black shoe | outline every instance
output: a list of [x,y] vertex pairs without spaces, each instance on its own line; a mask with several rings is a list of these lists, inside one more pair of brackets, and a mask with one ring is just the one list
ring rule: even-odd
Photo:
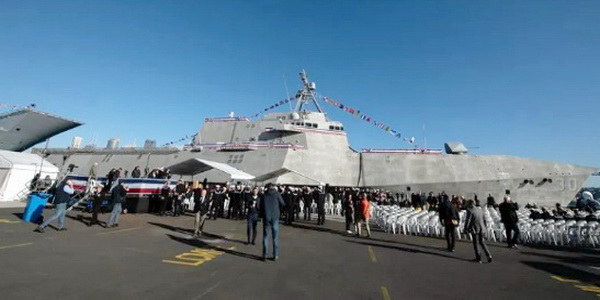
[[255,245],[255,242],[253,241],[250,243],[253,245]]
[[114,224],[113,227],[118,227],[120,225],[118,224]]
[[44,229],[41,227],[37,227],[34,231],[34,232],[43,233],[44,233]]
[[264,256],[262,256],[261,259],[262,261],[266,261],[266,257]]
[[479,258],[475,258],[473,261],[480,264],[482,263],[482,260]]
[[491,263],[492,261],[492,257],[490,257],[492,256],[488,257],[488,263]]

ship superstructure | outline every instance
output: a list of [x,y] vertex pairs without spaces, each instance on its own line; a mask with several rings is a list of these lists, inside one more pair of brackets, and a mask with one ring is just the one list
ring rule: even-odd
[[[99,174],[105,174],[113,167],[131,171],[136,165],[143,169],[170,168],[172,173],[188,175],[188,179],[206,179],[210,182],[223,182],[242,178],[259,183],[270,182],[295,185],[321,185],[327,183],[332,186],[381,188],[396,192],[442,192],[469,197],[476,193],[481,200],[491,194],[498,199],[508,193],[518,202],[534,202],[540,204],[566,203],[571,200],[587,179],[598,168],[548,162],[502,155],[468,155],[465,148],[449,146],[448,155],[437,149],[371,149],[356,151],[350,147],[343,124],[329,119],[318,103],[314,83],[309,82],[304,71],[300,75],[303,86],[295,95],[296,106],[293,111],[285,113],[269,113],[256,121],[243,117],[207,118],[190,148],[183,150],[165,148],[155,149],[82,150],[48,149],[48,160],[58,166],[66,167],[71,164],[78,166],[80,173],[84,173],[97,161]],[[317,110],[308,109],[313,104]]]

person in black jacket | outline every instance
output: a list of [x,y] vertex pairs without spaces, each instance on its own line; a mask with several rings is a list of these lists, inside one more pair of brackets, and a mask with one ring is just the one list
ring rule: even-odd
[[202,235],[203,227],[209,211],[211,202],[209,197],[207,197],[207,191],[197,184],[196,183],[196,188],[193,189],[195,221],[194,226],[194,236],[197,237]]
[[258,206],[260,201],[260,197],[258,191],[258,187],[254,187],[251,193],[246,194],[246,199],[244,199],[245,204],[246,208],[247,222],[247,244],[255,245],[255,241],[257,233],[257,225],[259,214],[258,210]]
[[140,171],[139,166],[135,166],[131,173],[131,177],[134,178],[140,178],[141,176],[141,169]]
[[123,182],[119,181],[111,191],[111,199],[113,207],[111,214],[107,222],[106,228],[117,227],[118,225],[118,220],[122,210],[122,205],[125,201],[126,191],[123,185]]
[[325,204],[326,192],[328,191],[323,191],[323,187],[319,186],[315,191],[316,191],[315,195],[315,199],[317,206],[317,225],[324,225],[325,219]]
[[167,179],[164,184],[162,188],[160,190],[160,204],[159,215],[161,216],[165,216],[166,208],[171,196],[171,192],[170,183]]
[[273,185],[270,183],[266,185],[266,190],[259,204],[259,210],[263,219],[263,251],[262,256],[263,260],[266,260],[268,249],[268,242],[269,234],[272,234],[273,246],[273,253],[272,260],[276,261],[278,258],[278,239],[279,227],[280,207],[285,207],[285,204],[282,199],[281,195]]
[[346,233],[348,234],[352,234],[351,227],[354,221],[354,204],[353,202],[355,197],[353,193],[349,191],[347,191],[344,195],[343,211],[345,216]]
[[286,209],[285,210],[285,219],[286,217],[285,224],[288,225],[292,225],[294,218],[294,197],[290,187],[284,187],[284,192],[282,196],[283,199],[285,204]]
[[302,197],[304,209],[304,220],[311,220],[311,212],[312,196],[310,192],[308,187],[305,186],[302,191]]
[[456,232],[456,226],[458,226],[460,220],[458,210],[456,206],[450,201],[448,196],[444,194],[444,198],[442,202],[439,206],[439,219],[445,229],[445,236],[447,243],[447,250],[453,252],[454,252],[455,248]]
[[187,190],[185,183],[180,179],[177,184],[175,188],[175,195],[173,201],[173,216],[181,216],[183,198],[185,197],[185,194]]
[[89,224],[88,222],[88,226],[93,226],[91,225],[97,224],[99,225],[100,223],[98,219],[98,214],[101,210],[102,203],[103,199],[103,195],[102,191],[104,186],[100,184],[96,184],[94,188],[95,189],[91,197],[92,203],[92,214]]
[[517,243],[520,235],[520,231],[518,225],[518,217],[516,213],[518,209],[518,204],[512,202],[509,196],[505,196],[503,201],[499,206],[499,208],[501,219],[505,227],[508,247],[516,249],[518,248]]

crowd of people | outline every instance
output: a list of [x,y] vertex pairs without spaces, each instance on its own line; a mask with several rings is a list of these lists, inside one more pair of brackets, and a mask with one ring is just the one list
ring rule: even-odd
[[[477,262],[481,262],[480,248],[484,251],[490,263],[492,259],[483,237],[487,229],[481,208],[482,204],[475,193],[471,199],[460,196],[443,193],[392,193],[387,190],[350,188],[323,186],[289,186],[268,184],[263,187],[238,184],[212,184],[196,181],[190,182],[178,181],[173,189],[168,170],[156,169],[151,171],[145,170],[145,175],[152,178],[163,178],[167,179],[155,198],[155,212],[160,216],[181,216],[189,211],[193,213],[195,218],[193,232],[195,237],[201,237],[206,219],[224,218],[234,220],[245,220],[247,224],[247,244],[255,245],[257,233],[257,224],[261,219],[263,223],[263,259],[267,257],[268,237],[273,239],[273,252],[272,259],[278,259],[278,243],[279,219],[287,225],[291,225],[300,220],[312,222],[312,212],[317,214],[316,226],[323,226],[326,221],[326,206],[340,207],[339,213],[345,220],[346,233],[361,236],[364,227],[367,237],[371,236],[369,222],[371,211],[371,203],[378,205],[396,205],[402,207],[412,207],[416,210],[438,211],[441,224],[445,230],[448,251],[454,251],[457,229],[472,235]],[[98,215],[104,199],[109,198],[112,208],[111,215],[105,223],[107,228],[118,226],[119,216],[124,209],[126,190],[119,179],[127,176],[128,172],[120,168],[111,170],[107,175],[106,185],[95,183],[96,175],[95,165],[90,171],[89,183],[94,184],[91,193],[92,215],[88,225],[99,224]],[[507,195],[502,203],[498,204],[490,193],[484,205],[498,209],[506,231],[508,247],[516,248],[520,233],[516,211],[520,208]],[[69,198],[74,192],[71,180],[66,180],[57,187],[55,199],[56,208],[55,215],[35,229],[42,233],[51,221],[58,219],[58,230],[65,230],[64,219]],[[531,218],[568,218],[569,213],[558,204],[552,212],[545,209],[538,213],[532,206]],[[464,228],[459,228],[459,210],[466,210],[467,216]],[[141,176],[141,170],[136,166],[130,175],[135,178]]]

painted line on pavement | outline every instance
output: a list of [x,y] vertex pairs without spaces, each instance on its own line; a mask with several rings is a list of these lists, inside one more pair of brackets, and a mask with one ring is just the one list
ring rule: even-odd
[[388,290],[385,286],[381,286],[382,299],[385,300],[391,300],[391,298]]
[[6,219],[0,219],[0,223],[5,223],[10,224],[15,223],[19,223],[22,221],[13,221]]
[[560,282],[573,284],[574,287],[586,292],[588,292],[595,293],[599,298],[600,296],[600,286],[594,283],[588,283],[577,280],[561,277],[562,276],[551,275],[550,277]]
[[26,246],[34,244],[32,243],[22,243],[24,244],[19,244],[3,246],[0,246],[0,250],[8,249],[13,248]]
[[96,235],[104,235],[118,233],[130,231],[139,229],[142,227],[133,227],[135,228],[130,228],[118,230],[105,232],[99,233]]
[[372,247],[370,246],[368,246],[368,251],[371,259],[373,263],[376,263],[377,261],[377,259],[374,252]]

